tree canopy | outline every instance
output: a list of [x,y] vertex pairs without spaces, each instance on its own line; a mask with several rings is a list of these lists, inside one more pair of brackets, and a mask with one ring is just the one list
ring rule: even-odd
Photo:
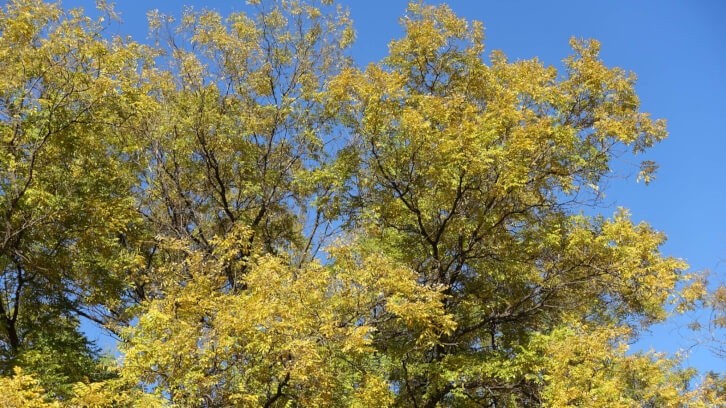
[[[250,11],[223,16],[213,11],[188,9],[178,18],[149,11],[150,45],[105,34],[105,20],[37,0],[11,0],[0,10],[0,394],[0,405],[10,407],[303,407],[307,406],[504,407],[532,406],[651,407],[717,406],[726,398],[724,378],[714,373],[701,381],[674,356],[628,351],[628,344],[651,325],[707,299],[722,313],[722,292],[705,298],[703,281],[688,272],[686,262],[660,253],[665,235],[619,208],[609,218],[586,210],[601,201],[600,189],[620,155],[642,153],[666,136],[665,123],[640,111],[633,73],[604,65],[597,40],[571,40],[572,51],[559,70],[536,59],[511,61],[500,50],[485,54],[482,24],[458,17],[449,7],[412,2],[401,22],[405,35],[390,42],[388,57],[366,67],[356,66],[346,51],[356,37],[348,11],[327,1],[250,1]],[[119,361],[102,355],[80,330],[80,319],[90,320],[118,338]],[[657,164],[643,160],[639,177],[649,183]],[[101,2],[103,15],[113,17],[113,9]]]

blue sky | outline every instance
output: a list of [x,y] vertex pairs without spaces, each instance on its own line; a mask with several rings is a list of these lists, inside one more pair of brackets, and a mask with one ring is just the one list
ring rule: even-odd
[[[606,207],[600,211],[610,215],[618,205],[629,208],[634,219],[647,221],[669,237],[663,252],[687,260],[694,271],[711,270],[711,281],[726,281],[726,157],[726,40],[726,2],[716,1],[538,1],[451,0],[447,2],[458,15],[485,22],[487,50],[501,49],[513,60],[537,57],[546,64],[558,66],[569,53],[568,38],[597,38],[602,44],[602,57],[606,64],[635,72],[639,78],[637,88],[643,110],[668,121],[669,138],[645,154],[642,159],[655,160],[660,166],[656,180],[647,187],[625,172],[617,174],[606,190]],[[350,53],[361,66],[386,56],[388,42],[402,33],[397,20],[405,13],[406,0],[350,0],[340,2],[350,9],[357,33],[357,40]],[[179,13],[183,4],[216,9],[224,14],[246,9],[244,1],[184,1],[119,1],[117,7],[124,24],[112,26],[112,32],[131,35],[140,42],[146,38],[146,11],[153,7],[172,14]],[[683,328],[685,319],[673,319],[647,333],[634,347],[672,352],[693,345],[692,334]],[[699,369],[724,371],[726,361],[715,358],[703,346],[691,349],[689,363]],[[62,3],[67,7],[80,5],[88,9],[93,9],[93,0],[69,0]],[[617,168],[630,168],[627,162],[618,164]]]

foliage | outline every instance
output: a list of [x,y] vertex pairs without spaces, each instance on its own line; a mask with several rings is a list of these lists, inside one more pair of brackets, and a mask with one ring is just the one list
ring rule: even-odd
[[[692,320],[688,326],[698,337],[694,340],[696,344],[703,344],[718,358],[726,358],[726,284],[722,283],[716,283],[714,289],[708,292],[699,299],[699,303],[702,307],[698,309],[694,305],[689,309],[698,312],[703,312],[704,308],[708,313],[696,313]],[[709,283],[704,274],[695,284],[701,292],[706,292]],[[690,288],[686,288],[683,290],[690,290]]]
[[172,401],[183,406],[260,405],[284,404],[291,401],[304,405],[366,405],[365,399],[383,401],[392,398],[378,369],[384,357],[376,352],[374,344],[377,325],[384,324],[409,328],[416,333],[415,343],[422,348],[436,341],[439,335],[452,329],[452,321],[441,311],[441,292],[434,289],[421,288],[416,282],[414,272],[379,255],[355,253],[351,247],[343,246],[334,250],[335,259],[326,267],[312,262],[301,268],[292,267],[280,257],[256,256],[249,261],[244,281],[248,289],[240,293],[225,293],[219,289],[225,285],[222,272],[223,263],[209,259],[197,251],[189,254],[181,264],[169,264],[170,273],[185,276],[185,283],[160,299],[144,305],[145,312],[137,325],[126,334],[124,375],[167,390]]
[[97,306],[111,307],[123,287],[126,267],[133,262],[134,255],[119,244],[118,237],[140,220],[131,192],[137,170],[134,147],[128,136],[130,120],[138,113],[144,96],[136,74],[139,45],[101,38],[102,26],[82,14],[80,10],[64,11],[57,5],[33,1],[9,2],[0,14],[0,130],[2,149],[0,160],[0,208],[3,228],[0,249],[0,372],[10,375],[13,366],[19,365],[38,374],[44,386],[54,394],[63,395],[68,389],[60,383],[96,377],[95,353],[78,329],[78,316]]
[[[702,302],[705,288],[683,261],[660,253],[665,235],[619,209],[610,217],[586,215],[584,209],[601,201],[600,189],[620,154],[641,154],[666,136],[664,123],[640,111],[632,74],[602,63],[597,41],[573,40],[561,72],[535,59],[511,62],[498,50],[484,57],[483,25],[459,18],[447,7],[411,3],[403,21],[404,37],[390,43],[388,57],[361,70],[344,53],[355,37],[347,12],[328,1],[251,1],[247,9],[224,18],[214,11],[188,9],[178,18],[149,11],[153,46],[104,35],[104,22],[36,0],[13,0],[0,13],[0,217],[0,386],[0,405],[89,407],[352,406],[535,406],[652,407],[713,406],[724,403],[723,377],[713,372],[695,386],[696,372],[659,353],[629,353],[626,346],[652,323],[663,321],[671,309],[686,310]],[[79,330],[79,318],[91,319],[119,337],[120,361],[106,362]],[[720,325],[723,305],[719,291],[707,298]],[[657,164],[643,160],[640,178],[650,182]]]
[[25,374],[21,368],[16,367],[12,376],[6,376],[0,377],[0,388],[3,392],[0,396],[0,403],[3,407],[12,408],[55,408],[61,406],[56,402],[48,402],[45,396],[45,391],[33,377]]

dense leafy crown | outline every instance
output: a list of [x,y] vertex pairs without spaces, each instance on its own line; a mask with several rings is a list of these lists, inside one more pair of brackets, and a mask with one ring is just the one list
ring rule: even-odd
[[[703,295],[703,283],[685,274],[686,263],[659,253],[665,236],[645,223],[633,223],[624,208],[607,217],[586,215],[585,208],[600,201],[600,188],[619,154],[639,154],[666,136],[664,123],[640,112],[632,74],[602,64],[598,42],[574,40],[561,72],[535,59],[511,62],[498,50],[485,57],[482,24],[458,18],[448,7],[411,3],[402,22],[405,36],[390,43],[388,57],[361,70],[344,53],[355,37],[347,12],[328,1],[252,1],[245,12],[224,17],[213,11],[187,9],[179,19],[149,11],[152,45],[104,35],[105,21],[37,0],[11,0],[0,11],[0,399],[2,407],[142,407],[313,406],[500,407],[533,406],[653,407],[714,406],[724,402],[724,379],[712,374],[698,388],[687,385],[694,374],[662,354],[627,352],[627,345],[646,326],[666,318],[672,302],[689,309]],[[121,360],[103,359],[79,329],[80,317],[95,322],[117,337]],[[644,160],[640,176],[648,183],[656,166]],[[103,16],[114,17],[113,9],[101,2]]]

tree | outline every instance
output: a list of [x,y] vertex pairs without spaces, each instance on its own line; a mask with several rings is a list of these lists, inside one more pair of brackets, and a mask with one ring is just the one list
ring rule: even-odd
[[720,357],[726,357],[726,341],[719,333],[723,334],[724,329],[726,329],[726,284],[720,284],[708,297],[708,303],[711,308],[712,312],[709,322],[709,332],[711,335],[714,343],[713,348],[715,354]]
[[[313,231],[307,238],[302,230],[311,200],[327,200],[336,181],[325,179],[329,159],[324,146],[335,123],[334,118],[325,108],[324,81],[348,63],[341,53],[350,41],[343,35],[349,28],[347,15],[340,10],[328,16],[312,5],[292,1],[268,8],[261,6],[255,19],[239,12],[224,19],[217,13],[209,11],[187,11],[177,27],[169,16],[151,15],[151,24],[163,53],[168,59],[168,68],[149,72],[149,80],[160,85],[156,90],[159,113],[149,120],[144,138],[152,142],[147,146],[150,165],[144,175],[147,186],[142,193],[142,210],[155,235],[186,239],[196,248],[210,255],[213,251],[212,240],[234,234],[239,224],[248,227],[249,248],[238,256],[247,257],[254,247],[264,253],[294,252],[300,266],[313,258],[318,230],[328,220],[319,208],[310,224]],[[229,266],[224,272],[230,291],[238,290],[238,278],[244,273]],[[145,299],[148,294],[140,292],[138,298]]]
[[138,86],[136,70],[140,56],[138,44],[103,39],[101,24],[84,16],[80,10],[64,11],[57,5],[28,0],[9,2],[0,15],[0,133],[2,137],[2,157],[0,161],[0,213],[2,217],[2,241],[0,245],[0,372],[9,375],[16,364],[39,376],[44,387],[58,396],[67,394],[69,385],[84,378],[101,378],[95,362],[96,352],[79,331],[78,315],[91,317],[89,310],[117,297],[124,285],[125,266],[133,263],[135,255],[120,247],[118,237],[140,220],[131,192],[136,173],[134,148],[126,136],[137,112],[143,110],[144,90]]
[[449,8],[412,4],[404,21],[405,37],[391,43],[389,56],[380,64],[368,67],[364,72],[349,70],[339,79],[342,92],[351,92],[350,121],[363,164],[357,174],[360,216],[355,219],[370,236],[379,238],[381,249],[417,271],[421,285],[445,287],[444,308],[456,321],[455,331],[442,337],[439,344],[415,354],[407,350],[405,334],[380,331],[380,348],[396,354],[397,365],[390,378],[401,387],[396,401],[413,406],[482,404],[487,405],[544,403],[547,399],[540,388],[549,371],[533,371],[531,357],[533,340],[544,333],[610,327],[607,343],[632,336],[620,328],[637,329],[665,317],[664,304],[686,265],[680,260],[664,257],[657,251],[665,237],[645,224],[633,224],[622,209],[610,220],[578,214],[578,204],[607,176],[612,159],[626,147],[638,154],[665,136],[663,124],[639,112],[632,76],[619,69],[606,68],[598,58],[598,42],[572,40],[574,55],[566,59],[563,75],[535,60],[510,63],[501,52],[492,53],[490,66],[483,61],[482,27],[456,17]]
[[[645,223],[632,223],[625,208],[608,217],[586,215],[582,209],[599,201],[598,191],[616,157],[626,152],[641,153],[666,136],[664,123],[640,112],[632,75],[601,62],[598,42],[574,40],[563,73],[536,60],[511,62],[499,51],[485,59],[481,24],[459,18],[447,7],[411,3],[403,21],[404,37],[391,42],[388,58],[361,70],[344,53],[354,36],[346,11],[327,2],[251,2],[252,14],[186,10],[179,21],[154,11],[149,14],[155,46],[103,38],[101,23],[34,0],[10,1],[1,17],[3,127],[2,210],[5,215],[0,336],[0,381],[19,385],[7,403],[46,406],[360,406],[634,406],[706,406],[723,402],[720,378],[711,376],[697,389],[688,386],[695,373],[660,353],[627,353],[627,344],[650,324],[666,319],[669,300],[689,306],[704,293],[700,285],[677,290],[690,280],[685,262],[659,253],[665,236]],[[118,335],[123,361],[105,366],[78,330],[78,317],[90,318]],[[641,175],[648,182],[656,165],[644,160]]]
[[718,283],[712,291],[707,291],[708,281],[704,275],[699,282],[699,290],[707,293],[700,299],[701,305],[699,312],[707,311],[706,316],[695,315],[687,328],[697,334],[697,337],[693,339],[696,344],[704,344],[717,358],[722,358],[726,357],[726,340],[724,340],[724,332],[726,329],[726,284]]

